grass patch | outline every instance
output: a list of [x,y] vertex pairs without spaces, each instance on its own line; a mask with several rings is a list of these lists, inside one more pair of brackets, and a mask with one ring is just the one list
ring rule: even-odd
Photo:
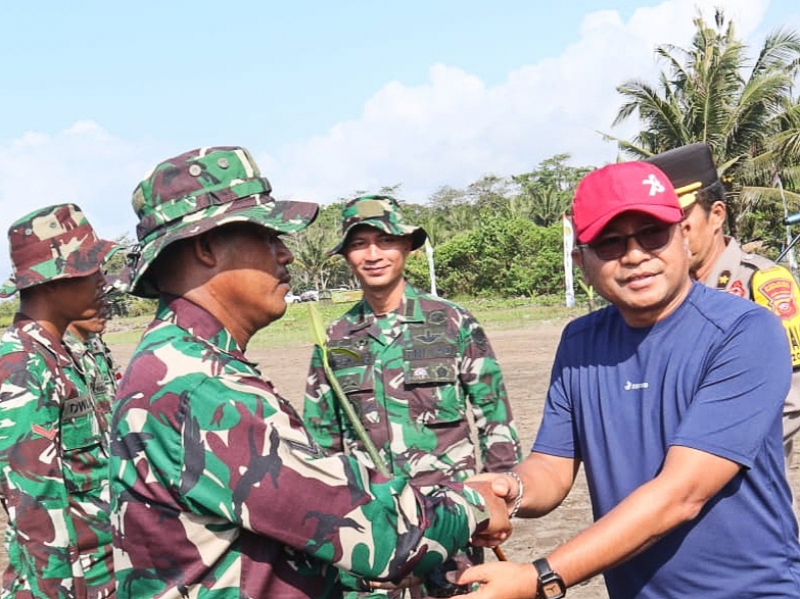
[[486,330],[506,329],[527,326],[543,321],[551,321],[570,320],[587,313],[587,309],[584,305],[568,308],[562,304],[549,303],[541,303],[529,298],[517,298],[513,299],[469,299],[458,303],[473,314]]
[[142,315],[133,317],[113,317],[108,323],[106,332],[102,335],[107,344],[118,344],[122,345],[138,343],[142,334],[147,326],[152,320],[152,315]]
[[[544,303],[528,298],[517,298],[513,299],[464,299],[458,303],[470,311],[488,331],[533,326],[538,322],[549,321],[569,320],[586,313],[586,306],[568,308],[548,301]],[[308,304],[289,304],[284,317],[258,332],[249,343],[249,348],[282,347],[306,347],[312,344],[312,339],[308,316]],[[109,324],[108,332],[103,336],[108,344],[137,344],[145,328],[151,319],[150,315],[128,318],[114,318]],[[354,303],[333,304],[325,302],[314,302],[315,306],[319,311],[326,325],[331,323],[343,315]]]

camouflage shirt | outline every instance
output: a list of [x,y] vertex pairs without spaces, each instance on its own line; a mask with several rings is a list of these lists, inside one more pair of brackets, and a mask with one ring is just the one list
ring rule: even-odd
[[63,341],[82,377],[89,384],[96,402],[96,407],[103,417],[101,423],[107,436],[111,416],[113,399],[116,392],[116,374],[117,370],[109,350],[100,336],[92,334],[85,342],[68,330],[64,336]]
[[60,341],[34,321],[18,313],[12,327],[4,334],[0,345],[0,495],[9,518],[5,541],[10,562],[4,576],[2,597],[87,598],[111,597],[114,593],[109,515],[108,454],[90,392],[81,376],[77,376]]
[[457,483],[424,496],[401,480],[386,479],[345,455],[325,457],[306,431],[298,415],[244,355],[229,332],[214,317],[183,298],[164,297],[155,319],[144,335],[121,382],[112,425],[112,524],[115,530],[115,567],[120,598],[190,597],[218,599],[252,597],[335,597],[341,595],[332,564],[368,578],[390,579],[431,569],[466,543],[473,532],[487,521],[481,497]]
[[[471,314],[451,302],[422,293],[406,283],[402,305],[394,312],[378,319],[363,299],[328,329],[328,349],[334,372],[379,452],[393,475],[412,480],[419,485],[439,484],[447,480],[462,480],[477,472],[476,449],[471,438],[467,412],[471,409],[477,431],[483,470],[504,471],[515,465],[521,457],[521,451],[500,369],[484,331]],[[316,441],[328,452],[348,451],[370,466],[371,460],[340,407],[327,381],[323,368],[321,351],[315,347],[307,384],[303,420]]]

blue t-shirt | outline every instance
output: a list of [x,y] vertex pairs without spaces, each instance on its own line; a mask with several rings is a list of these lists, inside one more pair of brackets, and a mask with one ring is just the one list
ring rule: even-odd
[[638,487],[657,476],[670,445],[686,446],[726,458],[745,467],[703,509],[695,520],[679,526],[647,550],[604,575],[611,599],[658,598],[800,597],[800,548],[797,525],[791,506],[791,494],[785,478],[781,420],[782,405],[789,388],[792,367],[786,337],[776,316],[753,303],[694,283],[686,300],[670,316],[650,327],[630,328],[613,305],[583,317],[566,326],[556,357],[543,418],[533,451],[583,460],[595,518],[600,518]]

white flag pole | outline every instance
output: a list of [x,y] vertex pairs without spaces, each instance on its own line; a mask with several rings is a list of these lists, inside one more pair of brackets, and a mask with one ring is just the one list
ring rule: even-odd
[[425,250],[429,268],[429,273],[431,288],[430,292],[434,297],[438,297],[436,285],[436,280],[434,260],[434,251],[429,239],[426,238],[425,245]]
[[573,276],[573,261],[572,257],[573,243],[573,229],[571,220],[566,214],[562,216],[563,224],[563,239],[564,261],[566,296],[566,306],[572,308],[575,304],[575,300]]

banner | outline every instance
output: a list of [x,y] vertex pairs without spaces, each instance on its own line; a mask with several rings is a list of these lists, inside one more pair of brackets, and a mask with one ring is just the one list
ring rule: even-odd
[[573,274],[573,262],[572,258],[573,242],[574,235],[571,220],[567,215],[563,215],[563,237],[564,259],[566,298],[566,307],[573,307],[575,304],[575,300]]

